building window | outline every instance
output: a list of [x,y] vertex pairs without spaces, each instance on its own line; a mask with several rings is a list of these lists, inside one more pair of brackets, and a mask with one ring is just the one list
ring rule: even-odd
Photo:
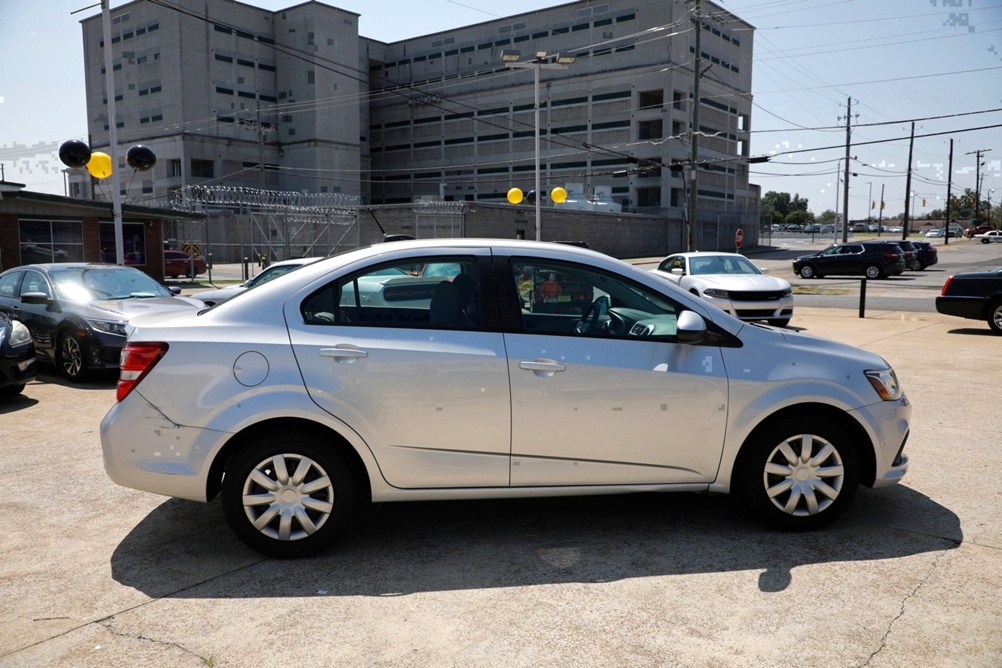
[[686,94],[683,92],[677,90],[673,92],[673,108],[677,110],[684,110],[685,106]]
[[307,83],[310,84],[315,84],[315,71],[311,70],[307,70]]
[[192,159],[191,162],[191,176],[195,178],[214,178],[214,162],[210,160]]
[[663,122],[660,118],[658,119],[638,121],[638,140],[660,139],[663,135]]
[[[123,252],[128,264],[142,265],[146,264],[145,251],[146,247],[145,238],[145,225],[141,223],[124,223],[122,227],[123,235]],[[115,262],[117,258],[115,242],[115,231],[114,224],[101,222],[99,226],[99,236],[101,252],[101,260],[105,262]]]
[[637,189],[637,205],[641,207],[657,207],[661,205],[660,196],[661,192],[660,187],[646,187]]
[[21,259],[22,264],[45,262],[61,262],[84,261],[83,246],[82,223],[77,221],[19,220],[18,225]]
[[172,159],[167,161],[167,174],[168,178],[179,178],[182,176],[181,161],[180,159]]
[[659,90],[641,91],[639,94],[639,108],[643,109],[660,108],[664,102],[664,94],[663,90],[657,89]]

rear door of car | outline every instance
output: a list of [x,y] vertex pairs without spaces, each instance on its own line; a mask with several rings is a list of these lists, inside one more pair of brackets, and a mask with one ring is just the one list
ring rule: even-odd
[[[490,250],[468,248],[454,254],[419,255],[376,264],[313,286],[287,302],[285,314],[292,343],[306,387],[315,403],[359,434],[371,450],[387,483],[400,488],[481,487],[507,487],[509,483],[510,440],[510,401],[506,357],[491,277]],[[452,269],[432,284],[417,275],[431,261]],[[384,280],[391,270],[416,280],[402,284]],[[471,280],[469,292],[463,292],[461,274]],[[416,293],[428,289],[427,300]]]
[[[537,258],[516,257],[496,260],[512,395],[512,486],[549,486],[619,484],[695,483],[713,481],[718,468],[727,418],[727,380],[719,347],[676,344],[673,336],[644,336],[633,325],[646,321],[673,324],[682,307],[663,294],[612,273],[581,264],[549,262]],[[583,313],[536,313],[518,296],[517,281],[523,267],[574,278],[578,284],[587,284],[596,299],[609,296],[612,308],[631,318],[624,331],[595,331],[582,319]]]

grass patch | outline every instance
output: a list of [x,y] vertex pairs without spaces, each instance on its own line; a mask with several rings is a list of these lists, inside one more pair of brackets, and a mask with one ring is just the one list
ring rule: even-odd
[[793,286],[793,293],[805,295],[841,295],[848,294],[854,290],[852,288],[844,287],[807,286]]

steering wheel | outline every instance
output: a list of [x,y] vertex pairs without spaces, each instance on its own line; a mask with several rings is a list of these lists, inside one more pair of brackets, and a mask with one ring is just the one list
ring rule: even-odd
[[577,328],[578,333],[598,334],[602,332],[603,324],[601,318],[608,313],[611,303],[610,299],[606,294],[595,299],[587,308],[584,312]]

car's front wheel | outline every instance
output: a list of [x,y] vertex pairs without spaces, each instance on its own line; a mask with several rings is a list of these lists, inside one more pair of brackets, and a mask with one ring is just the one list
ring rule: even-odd
[[69,380],[73,382],[81,382],[86,379],[89,370],[87,365],[83,341],[78,335],[72,332],[67,332],[60,338],[57,351],[57,365],[62,374]]
[[770,325],[783,328],[787,327],[790,321],[790,318],[780,318],[774,319],[768,321]]
[[996,334],[1002,334],[1002,300],[997,300],[989,306],[987,318],[987,322],[992,331]]
[[756,436],[739,462],[740,470],[735,471],[736,491],[746,507],[770,525],[786,530],[810,530],[826,526],[843,514],[855,494],[859,479],[858,457],[848,434],[835,424],[825,420],[797,418],[775,423]]
[[313,554],[327,547],[348,524],[356,506],[357,488],[349,464],[339,452],[308,432],[268,433],[247,444],[227,468],[222,487],[222,507],[228,524],[240,540],[256,551],[278,558],[296,558]]
[[871,279],[880,279],[884,277],[884,273],[879,264],[870,264],[866,266],[864,271],[866,278]]
[[810,279],[816,277],[816,273],[813,265],[805,264],[800,269],[799,273],[802,278],[806,279]]

